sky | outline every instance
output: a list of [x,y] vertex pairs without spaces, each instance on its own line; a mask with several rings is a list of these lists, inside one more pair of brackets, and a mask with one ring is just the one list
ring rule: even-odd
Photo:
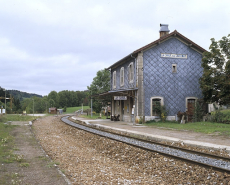
[[0,71],[1,75],[0,86],[9,90],[19,90],[25,92],[38,94],[43,96],[47,95],[52,91],[58,91],[66,90],[73,91],[80,91],[87,90],[87,86],[91,84],[98,71],[108,67],[122,58],[139,48],[158,39],[159,37],[160,24],[168,24],[170,32],[176,30],[208,51],[211,43],[210,39],[214,38],[219,41],[223,36],[230,34],[230,0],[0,0]]

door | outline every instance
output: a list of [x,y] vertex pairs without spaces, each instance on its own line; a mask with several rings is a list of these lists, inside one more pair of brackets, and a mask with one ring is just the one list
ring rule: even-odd
[[194,111],[195,105],[195,99],[188,99],[187,102],[187,107],[188,121],[191,122],[193,118]]
[[121,100],[121,121],[124,121],[124,100]]

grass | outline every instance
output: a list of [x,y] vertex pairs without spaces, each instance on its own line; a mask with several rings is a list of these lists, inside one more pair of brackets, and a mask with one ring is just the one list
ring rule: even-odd
[[179,130],[186,130],[190,131],[203,133],[208,134],[216,134],[221,135],[230,136],[230,124],[215,123],[209,122],[198,122],[192,123],[180,124],[177,122],[173,122],[167,121],[169,122],[149,122],[145,124],[144,125],[152,127],[160,127]]
[[227,115],[230,115],[230,109],[223,109],[225,110],[221,110],[221,112]]
[[0,163],[4,164],[5,163],[11,163],[15,161],[18,162],[22,162],[22,158],[18,155],[14,155],[13,153],[14,147],[14,137],[10,135],[10,132],[14,129],[12,128],[17,127],[14,125],[4,124],[8,121],[30,121],[37,118],[37,117],[30,116],[26,116],[14,115],[6,114],[8,115],[1,115],[0,118]]
[[12,121],[30,121],[34,120],[38,118],[37,116],[28,116],[22,115],[16,114],[18,115],[12,114],[6,114],[8,115],[4,115],[2,116],[2,120],[3,122]]
[[[78,110],[82,109],[82,106],[78,106],[80,107],[67,107],[65,114],[69,114],[73,113]],[[90,109],[90,107],[88,106],[83,106],[83,110]]]
[[22,163],[18,166],[23,167],[29,167],[29,163]]
[[221,113],[223,113],[225,117],[226,120],[230,120],[230,109],[224,109],[226,110],[221,110]]
[[56,165],[60,165],[60,163],[56,161],[51,161],[53,162],[49,162],[47,166],[49,168],[50,168]]
[[0,116],[0,164],[5,163],[10,163],[14,161],[14,155],[12,153],[12,148],[14,148],[14,142],[13,137],[9,134],[15,126],[10,125],[6,124],[3,123],[7,121],[7,118],[2,116]]

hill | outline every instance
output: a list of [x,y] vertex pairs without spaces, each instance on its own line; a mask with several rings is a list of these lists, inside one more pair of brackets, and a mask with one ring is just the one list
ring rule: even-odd
[[[6,97],[9,97],[11,93],[11,95],[16,99],[19,99],[21,101],[25,98],[30,98],[34,96],[39,97],[43,98],[41,97],[43,96],[36,94],[32,93],[22,92],[18,90],[6,90]],[[0,97],[5,97],[5,91],[2,89],[5,89],[0,86]],[[0,100],[3,102],[4,102],[4,100]]]
[[21,101],[25,98],[30,98],[34,96],[42,98],[42,96],[37,94],[32,93],[22,92],[18,90],[7,90],[7,92],[13,96],[15,98],[19,99]]

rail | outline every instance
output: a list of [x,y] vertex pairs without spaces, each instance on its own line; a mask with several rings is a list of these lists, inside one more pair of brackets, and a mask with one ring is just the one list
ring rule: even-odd
[[175,158],[193,163],[217,170],[223,172],[225,172],[230,173],[230,159],[225,157],[218,156],[210,154],[206,154],[201,152],[192,151],[178,148],[173,148],[168,145],[163,144],[165,145],[158,144],[151,142],[137,139],[124,136],[112,133],[99,130],[80,124],[73,122],[68,119],[69,115],[61,118],[62,121],[67,124],[82,130],[105,137],[128,144],[144,149],[149,151],[156,152]]

